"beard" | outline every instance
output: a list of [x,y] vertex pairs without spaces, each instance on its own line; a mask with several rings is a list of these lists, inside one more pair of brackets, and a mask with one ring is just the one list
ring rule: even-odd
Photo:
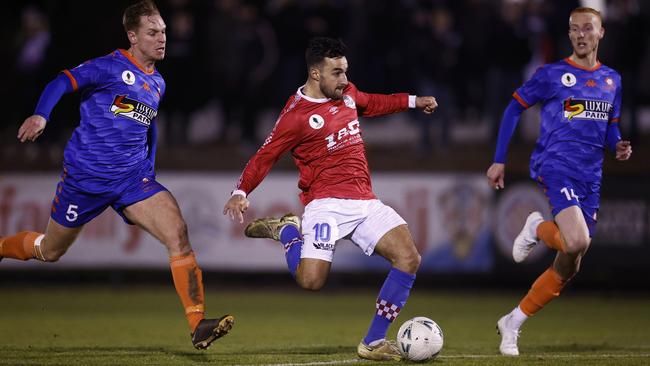
[[338,100],[342,99],[343,95],[343,90],[346,86],[340,87],[338,87],[330,89],[328,88],[321,82],[319,85],[319,87],[322,93],[328,98],[334,100]]

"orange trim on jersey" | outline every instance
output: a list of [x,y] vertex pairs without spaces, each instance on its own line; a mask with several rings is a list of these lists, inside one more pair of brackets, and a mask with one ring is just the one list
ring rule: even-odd
[[73,88],[73,91],[77,91],[78,87],[78,84],[76,80],[69,70],[65,69],[65,70],[61,71],[69,78]]
[[515,98],[524,108],[528,109],[530,106],[519,96],[517,92],[516,92],[514,93],[513,94],[513,98]]
[[619,118],[613,118],[609,121],[612,123],[617,123],[619,122]]
[[578,64],[572,60],[568,57],[563,60],[566,62],[570,65],[576,68],[587,71],[594,71],[600,68],[602,64],[601,64],[598,60],[596,64],[593,68],[589,68]]
[[138,68],[145,73],[145,74],[150,75],[154,73],[154,69],[153,67],[149,70],[145,69],[127,50],[122,49],[118,49],[119,52],[123,55],[132,63]]

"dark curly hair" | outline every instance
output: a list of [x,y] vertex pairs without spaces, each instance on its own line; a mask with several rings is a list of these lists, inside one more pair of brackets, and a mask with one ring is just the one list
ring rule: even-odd
[[305,54],[306,63],[308,67],[310,67],[320,63],[326,58],[337,58],[345,56],[347,49],[346,45],[340,39],[336,39],[325,37],[314,37],[309,42]]

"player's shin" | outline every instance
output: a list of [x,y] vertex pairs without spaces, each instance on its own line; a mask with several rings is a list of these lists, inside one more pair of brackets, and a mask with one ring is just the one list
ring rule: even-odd
[[417,275],[404,272],[396,268],[392,268],[387,277],[379,293],[376,303],[376,310],[367,334],[363,340],[366,345],[372,345],[373,342],[380,340],[385,339],[387,331],[390,325],[398,315],[408,298],[415,279]]
[[204,317],[204,290],[202,280],[202,273],[196,261],[194,252],[190,252],[188,255],[174,256],[169,258],[172,275],[175,287],[183,305],[190,328],[193,332],[197,325]]
[[300,262],[300,259],[303,241],[297,227],[292,225],[286,225],[281,229],[280,236],[280,241],[285,249],[285,258],[291,275],[295,278],[297,269]]
[[564,240],[558,227],[554,221],[544,221],[538,225],[537,230],[537,237],[544,241],[547,245],[549,247],[558,251],[562,253],[566,253],[566,246]]
[[43,261],[45,261],[41,248],[41,242],[44,236],[43,234],[36,232],[24,231],[14,235],[0,238],[0,258],[11,258],[21,260],[37,259]]
[[533,284],[527,295],[523,298],[518,307],[528,316],[531,316],[543,308],[547,304],[559,295],[566,283],[552,267],[546,270]]

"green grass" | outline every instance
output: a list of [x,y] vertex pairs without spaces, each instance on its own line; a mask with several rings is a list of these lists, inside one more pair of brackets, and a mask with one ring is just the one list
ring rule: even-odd
[[[0,365],[201,365],[326,364],[396,365],[400,362],[373,363],[356,360],[356,346],[366,331],[374,305],[375,291],[359,291],[307,293],[303,291],[262,289],[217,291],[210,287],[207,294],[208,315],[217,316],[228,311],[236,316],[236,324],[231,333],[204,352],[193,350],[189,340],[189,331],[173,288],[139,287],[128,289],[105,289],[94,287],[25,288],[0,288]],[[494,329],[496,319],[518,302],[519,295],[469,291],[455,293],[418,289],[388,334],[394,337],[400,322],[419,314],[436,320],[445,332],[445,345],[441,354],[432,364],[447,365],[650,365],[650,297],[609,297],[594,295],[567,295],[560,298],[524,326],[520,344],[521,357],[507,358],[498,355],[498,338]]]

